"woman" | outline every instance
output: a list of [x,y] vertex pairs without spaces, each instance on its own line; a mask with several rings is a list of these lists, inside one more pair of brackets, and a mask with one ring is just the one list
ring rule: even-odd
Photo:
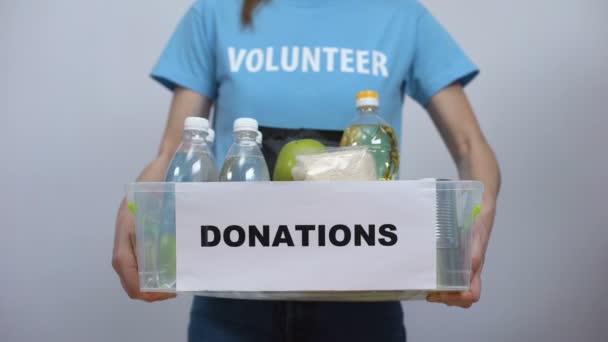
[[[480,275],[493,221],[499,185],[499,173],[496,160],[479,127],[463,88],[478,72],[476,67],[428,11],[415,0],[366,1],[362,0],[200,0],[192,6],[181,21],[152,73],[152,77],[174,92],[173,99],[158,157],[140,174],[139,181],[161,181],[172,156],[181,140],[184,119],[194,113],[208,117],[212,103],[215,107],[214,124],[217,133],[216,156],[222,160],[232,140],[231,126],[236,116],[253,116],[260,122],[264,136],[264,149],[272,171],[275,154],[286,141],[299,137],[313,137],[329,144],[337,144],[341,133],[354,116],[353,97],[358,90],[373,89],[380,93],[384,118],[400,133],[403,98],[406,93],[426,108],[455,160],[461,178],[481,180],[485,185],[482,212],[475,225],[473,271],[471,291],[463,293],[436,293],[429,295],[428,300],[454,306],[469,307],[480,298]],[[405,341],[405,333],[400,303],[324,303],[260,302],[196,297],[192,308],[189,339],[197,341]],[[123,200],[117,219],[113,264],[130,298],[152,301],[168,299],[173,295],[140,292],[134,250],[134,224]]]

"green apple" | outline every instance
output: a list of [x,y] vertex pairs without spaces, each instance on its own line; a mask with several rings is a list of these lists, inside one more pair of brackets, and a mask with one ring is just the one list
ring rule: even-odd
[[273,181],[293,181],[293,179],[291,171],[296,162],[296,155],[300,153],[304,153],[319,152],[325,150],[325,145],[318,141],[313,139],[301,139],[299,140],[295,140],[285,144],[279,153],[275,166],[273,177]]

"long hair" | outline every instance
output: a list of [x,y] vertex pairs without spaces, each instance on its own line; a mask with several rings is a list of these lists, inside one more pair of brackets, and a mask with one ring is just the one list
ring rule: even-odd
[[253,21],[253,14],[256,8],[263,2],[268,1],[266,0],[244,0],[243,3],[241,14],[241,21],[243,26],[248,26],[252,25]]

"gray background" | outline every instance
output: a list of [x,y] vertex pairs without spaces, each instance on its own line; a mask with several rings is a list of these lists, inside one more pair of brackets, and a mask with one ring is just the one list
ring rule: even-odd
[[[0,0],[0,144],[2,151],[0,174],[2,233],[0,240],[0,341],[184,341],[190,299],[187,295],[170,302],[151,305],[127,300],[110,265],[115,212],[126,182],[130,181],[155,154],[171,96],[146,76],[190,0],[157,1]],[[411,341],[588,341],[607,341],[608,307],[608,241],[605,176],[608,172],[608,154],[605,150],[608,61],[608,2],[604,0],[460,0],[430,0],[424,1],[482,68],[482,74],[468,90],[486,134],[499,156],[505,181],[484,275],[482,301],[468,311],[423,303],[405,303],[406,321]],[[455,176],[455,169],[430,120],[420,108],[408,102],[405,124],[405,177]]]

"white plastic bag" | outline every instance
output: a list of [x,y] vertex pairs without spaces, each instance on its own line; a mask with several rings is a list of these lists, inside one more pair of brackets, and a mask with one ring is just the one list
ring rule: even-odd
[[332,181],[337,180],[355,180],[360,181],[377,180],[376,162],[373,156],[367,149],[367,147],[343,147],[341,148],[330,148],[318,153],[312,153],[300,154],[296,156],[296,163],[292,169],[292,176],[294,180],[301,181],[328,180]]

